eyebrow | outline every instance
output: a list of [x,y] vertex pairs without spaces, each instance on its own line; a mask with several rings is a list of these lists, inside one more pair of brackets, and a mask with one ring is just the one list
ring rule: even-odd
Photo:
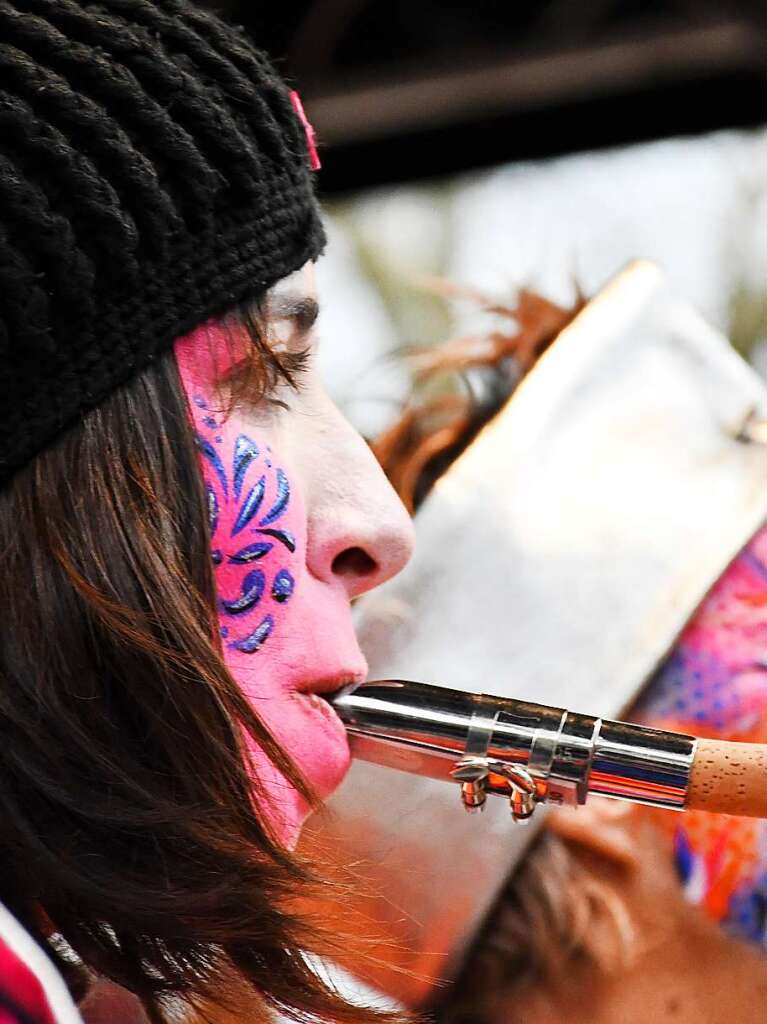
[[270,317],[277,319],[292,319],[301,334],[306,334],[312,329],[318,318],[320,310],[319,304],[313,297],[289,293],[270,297],[268,301],[267,312]]

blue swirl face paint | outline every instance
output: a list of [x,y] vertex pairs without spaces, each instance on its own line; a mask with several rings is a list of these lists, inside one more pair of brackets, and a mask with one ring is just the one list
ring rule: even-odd
[[247,526],[252,520],[257,513],[263,501],[266,485],[266,477],[262,476],[255,485],[251,489],[239,509],[236,520],[230,534],[234,536]]
[[266,586],[264,573],[260,570],[253,570],[246,575],[243,581],[241,594],[233,600],[220,599],[219,603],[221,608],[230,615],[238,615],[250,611],[260,600]]
[[209,485],[207,485],[207,494],[208,508],[209,524],[211,535],[216,533],[218,522],[218,501],[214,489]]
[[221,458],[209,440],[197,433],[196,439],[196,443],[200,451],[213,468],[221,484],[225,499],[228,495],[228,486],[226,474]]
[[276,477],[277,479],[277,498],[269,511],[260,521],[258,525],[262,528],[270,525],[282,516],[288,506],[290,498],[290,489],[288,480],[286,475],[282,469],[277,469]]
[[296,549],[296,542],[293,534],[283,529],[263,529],[259,528],[255,532],[272,537],[286,547],[292,554]]
[[272,597],[279,603],[284,603],[289,599],[293,592],[295,582],[291,574],[287,569],[282,569],[277,575],[274,580],[272,587]]
[[235,554],[229,556],[229,561],[233,563],[246,564],[262,559],[273,549],[274,545],[267,542],[256,542],[238,550]]
[[254,631],[246,637],[236,641],[231,644],[233,648],[244,653],[251,654],[257,652],[271,635],[274,628],[274,619],[270,616],[266,616]]
[[235,442],[233,475],[234,479],[234,495],[236,499],[240,498],[244,478],[249,465],[259,457],[259,449],[251,439],[242,433]]

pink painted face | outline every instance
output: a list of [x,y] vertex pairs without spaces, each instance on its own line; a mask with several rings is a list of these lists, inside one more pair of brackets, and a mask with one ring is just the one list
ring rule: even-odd
[[[283,384],[275,398],[289,408],[265,400],[249,407],[239,406],[224,420],[216,385],[237,355],[228,345],[220,322],[210,321],[175,342],[175,356],[192,415],[208,499],[221,638],[227,666],[269,729],[321,798],[328,797],[349,767],[349,751],[343,726],[320,694],[366,677],[366,665],[354,635],[349,601],[399,571],[411,555],[413,536],[410,520],[365,444],[341,416],[321,386],[316,367],[315,298],[312,265],[307,266],[271,290],[267,307],[272,337],[279,346],[309,353],[298,392]],[[284,845],[293,846],[309,807],[259,748],[252,755],[270,804],[264,810]],[[237,345],[251,345],[245,330],[237,334]]]

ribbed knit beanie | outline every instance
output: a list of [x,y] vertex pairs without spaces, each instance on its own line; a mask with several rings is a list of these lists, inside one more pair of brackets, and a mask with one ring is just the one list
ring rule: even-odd
[[306,135],[284,82],[242,31],[185,0],[0,0],[0,487],[71,424],[172,345],[173,339],[241,300],[255,297],[320,253],[325,241],[313,190]]

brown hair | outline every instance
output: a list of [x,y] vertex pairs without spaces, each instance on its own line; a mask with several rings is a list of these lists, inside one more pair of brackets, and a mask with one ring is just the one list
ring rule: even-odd
[[[73,950],[89,976],[104,975],[138,995],[153,1022],[167,1020],[168,1006],[178,999],[210,1021],[217,1005],[233,1012],[249,999],[247,1020],[266,1019],[265,1003],[301,1019],[344,1021],[381,1020],[382,1015],[351,1007],[313,972],[305,955],[323,942],[318,930],[298,913],[297,902],[316,881],[307,866],[281,848],[258,817],[244,735],[250,735],[308,800],[313,798],[305,783],[249,705],[225,667],[218,634],[203,487],[188,411],[171,351],[116,392],[18,474],[0,496],[0,606],[4,612],[0,640],[0,898],[72,979]],[[246,381],[250,389],[268,385],[270,374],[290,375],[290,368],[269,355],[253,308],[237,307],[255,342]]]
[[[629,960],[624,933],[626,909],[621,890],[625,877],[604,858],[583,856],[577,845],[544,827],[506,883],[467,952],[460,971],[449,989],[436,993],[432,1013],[436,1024],[489,1024],[500,1019],[506,1024],[527,1024],[530,1019],[528,996],[543,992],[553,996],[561,984],[571,981],[576,968],[596,967],[603,975],[617,970]],[[608,957],[594,934],[606,928],[612,941]]]
[[583,305],[581,294],[571,308],[563,308],[529,290],[521,288],[514,303],[497,302],[475,291],[430,279],[429,287],[447,296],[465,297],[498,319],[498,328],[483,334],[457,337],[438,347],[412,352],[410,358],[415,384],[412,397],[395,423],[372,443],[373,450],[393,486],[412,514],[434,483],[508,399],[514,388]]

